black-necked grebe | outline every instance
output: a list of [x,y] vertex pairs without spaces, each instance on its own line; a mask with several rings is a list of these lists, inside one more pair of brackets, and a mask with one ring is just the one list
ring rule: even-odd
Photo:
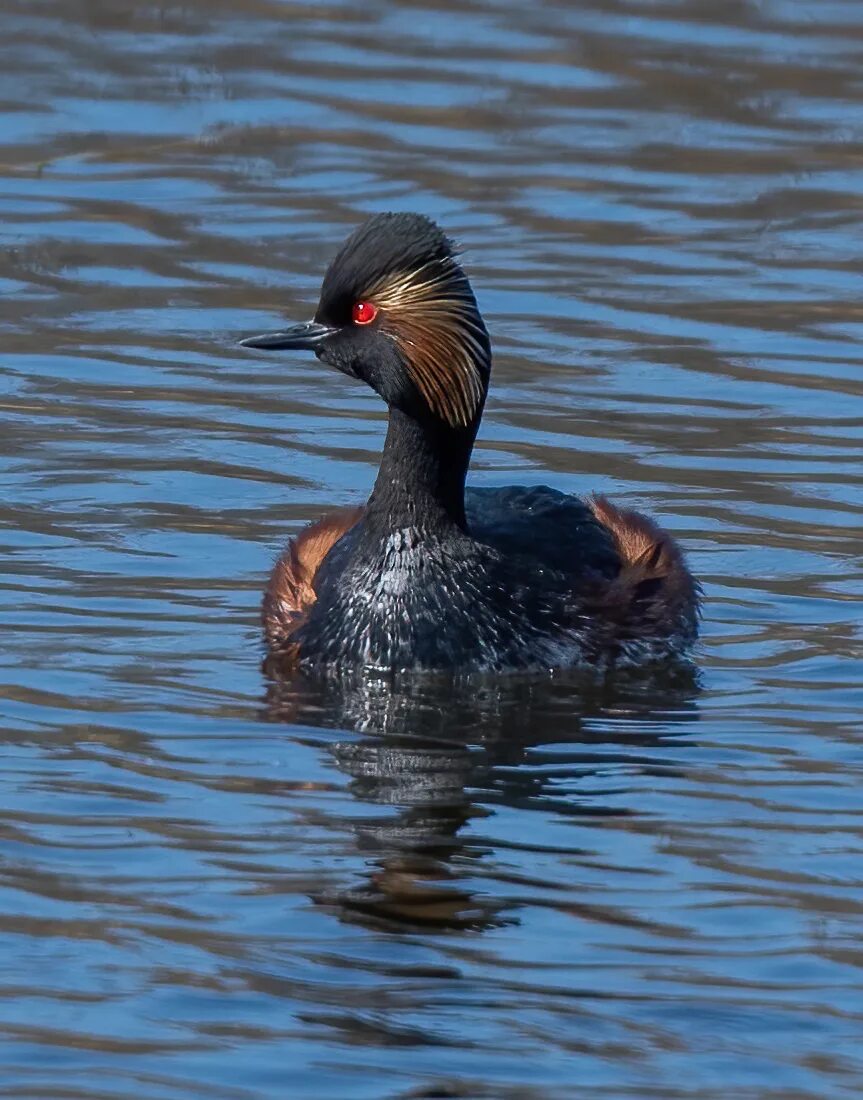
[[644,515],[616,508],[602,497],[584,501],[543,486],[465,490],[465,478],[488,387],[491,363],[490,341],[470,285],[450,241],[430,219],[416,214],[384,214],[371,217],[347,240],[326,271],[315,320],[278,333],[243,340],[247,348],[313,350],[319,359],[370,385],[389,406],[389,425],[379,471],[370,499],[364,507],[343,509],[313,524],[292,541],[274,567],[264,599],[264,629],[271,652],[308,667],[482,671],[638,664],[684,654],[697,635],[698,589],[674,540]]

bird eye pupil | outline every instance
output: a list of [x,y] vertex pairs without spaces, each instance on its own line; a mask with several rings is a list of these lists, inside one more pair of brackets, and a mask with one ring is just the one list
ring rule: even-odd
[[377,314],[377,307],[370,302],[360,301],[355,304],[353,308],[353,321],[357,324],[369,324],[374,320]]

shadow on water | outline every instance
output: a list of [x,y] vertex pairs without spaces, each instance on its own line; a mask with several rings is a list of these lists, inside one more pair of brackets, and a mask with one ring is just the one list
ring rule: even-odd
[[[467,822],[488,816],[494,806],[588,816],[632,814],[632,810],[605,805],[595,792],[559,798],[554,789],[561,776],[579,775],[585,785],[612,766],[647,773],[658,767],[649,750],[680,736],[698,719],[699,670],[688,662],[653,673],[619,675],[599,682],[580,673],[481,678],[415,677],[383,678],[359,674],[325,678],[281,672],[264,662],[268,677],[265,718],[288,726],[354,731],[356,735],[325,743],[335,767],[350,779],[350,793],[369,810],[352,823],[357,851],[368,868],[361,884],[316,896],[314,901],[337,910],[345,919],[393,929],[478,930],[517,920],[518,903],[505,903],[464,887],[465,867],[478,866],[491,849],[459,837]],[[543,770],[521,768],[537,745],[544,746]],[[616,722],[616,743],[610,746],[608,730],[591,724],[598,718]]]

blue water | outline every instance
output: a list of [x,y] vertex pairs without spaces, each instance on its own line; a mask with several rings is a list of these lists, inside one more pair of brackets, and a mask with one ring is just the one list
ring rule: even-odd
[[[667,2],[348,4],[6,0],[0,44],[0,554],[0,729],[0,1096],[153,1100],[493,1098],[500,1100],[859,1097],[863,1091],[863,796],[863,470],[861,13],[856,2]],[[306,357],[263,359],[236,347],[238,337],[311,314],[324,265],[346,234],[369,211],[427,212],[458,239],[495,343],[495,373],[472,474],[476,484],[546,483],[648,509],[679,536],[707,594],[698,683],[616,684],[594,693],[570,679],[495,682],[448,697],[433,687],[336,693],[265,677],[256,618],[265,574],[285,539],[331,506],[364,500],[375,474],[386,414],[374,395]]]

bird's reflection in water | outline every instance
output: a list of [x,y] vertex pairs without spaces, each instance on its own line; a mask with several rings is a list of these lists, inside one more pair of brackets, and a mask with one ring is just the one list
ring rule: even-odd
[[[619,814],[625,811],[602,805],[587,795],[580,801],[551,794],[552,779],[523,763],[532,748],[543,745],[543,763],[567,767],[585,781],[613,763],[644,767],[650,763],[644,751],[662,743],[696,719],[697,673],[688,665],[657,675],[594,682],[575,675],[531,676],[454,681],[450,678],[414,677],[394,679],[356,675],[318,681],[301,674],[280,675],[277,667],[268,666],[267,719],[297,726],[352,731],[342,740],[325,744],[339,770],[351,777],[350,790],[359,801],[387,809],[351,822],[358,850],[366,857],[367,872],[360,884],[314,899],[339,910],[343,918],[398,929],[484,929],[517,919],[511,907],[471,885],[471,869],[489,853],[489,847],[460,835],[467,821],[490,815],[489,805],[544,808],[571,814]],[[610,758],[609,741],[618,745]],[[602,742],[603,752],[590,748]]]

